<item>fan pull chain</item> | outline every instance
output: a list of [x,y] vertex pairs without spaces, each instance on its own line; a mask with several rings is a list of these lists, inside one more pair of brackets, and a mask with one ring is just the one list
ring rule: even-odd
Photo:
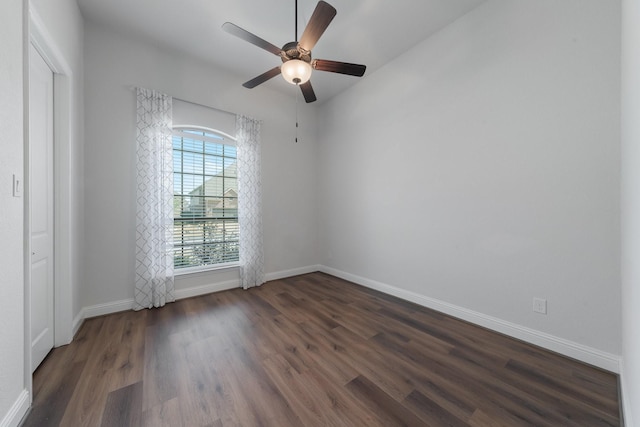
[[[295,127],[296,125],[295,132],[295,142],[297,145],[298,141],[298,130],[299,126],[298,119],[298,100],[299,96],[297,93],[295,99],[296,100],[295,107],[295,121],[296,119]],[[295,0],[295,35],[294,39],[297,43],[298,39],[298,2],[299,1]]]

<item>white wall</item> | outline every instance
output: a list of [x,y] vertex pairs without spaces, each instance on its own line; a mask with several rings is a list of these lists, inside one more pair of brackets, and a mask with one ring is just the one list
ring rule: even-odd
[[[179,54],[164,50],[88,22],[85,26],[85,88],[86,122],[85,170],[86,178],[85,264],[82,304],[87,307],[127,300],[133,298],[135,233],[135,98],[133,87],[138,86],[159,90],[181,99],[251,116],[263,120],[262,141],[265,262],[267,274],[302,268],[316,264],[317,227],[316,198],[312,189],[316,189],[315,106],[300,104],[301,139],[297,145],[294,141],[295,121],[295,98],[270,90],[268,84],[252,90],[242,88],[243,76],[235,76]],[[190,288],[237,280],[237,270],[177,278],[176,291]]]
[[10,410],[18,410],[15,406],[26,387],[24,380],[24,349],[23,244],[23,198],[14,198],[12,192],[12,175],[16,174],[22,180],[23,168],[23,23],[23,2],[18,0],[0,2],[0,84],[0,175],[0,204],[1,208],[0,221],[0,257],[1,285],[3,302],[0,314],[0,342],[2,346],[0,353],[0,424],[8,423],[12,417]]
[[[320,194],[320,260],[331,271],[392,287],[404,293],[423,296],[549,337],[614,356],[621,354],[619,230],[620,3],[607,0],[491,0],[358,83],[354,88],[321,107],[319,124]],[[532,313],[532,297],[548,299],[548,316]]]
[[640,52],[639,48],[640,32],[640,3],[635,0],[625,0],[621,3],[623,8],[622,55],[622,211],[622,285],[623,317],[622,321],[623,337],[623,372],[622,378],[625,415],[628,427],[634,426],[632,419],[640,423],[640,262],[640,187]]

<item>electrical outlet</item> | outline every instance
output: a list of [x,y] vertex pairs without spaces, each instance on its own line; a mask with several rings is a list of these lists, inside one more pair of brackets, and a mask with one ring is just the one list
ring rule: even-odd
[[543,314],[547,315],[547,300],[542,298],[534,298],[533,301],[533,311],[537,313]]

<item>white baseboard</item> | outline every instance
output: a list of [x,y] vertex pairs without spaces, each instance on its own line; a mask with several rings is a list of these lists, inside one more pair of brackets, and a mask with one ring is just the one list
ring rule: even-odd
[[133,299],[126,299],[124,300],[107,303],[95,305],[83,308],[84,318],[91,318],[114,313],[133,309]]
[[30,403],[29,394],[28,390],[24,389],[20,394],[10,409],[4,417],[0,422],[0,427],[15,427],[19,426],[22,420],[27,413],[29,409]]
[[516,324],[422,295],[390,285],[368,279],[325,266],[320,266],[319,271],[356,283],[360,285],[386,293],[417,304],[452,316],[527,342],[614,373],[619,373],[621,357],[561,338]]
[[299,268],[287,270],[271,273],[266,273],[266,280],[268,281],[277,280],[289,277],[320,271],[321,266],[317,265],[310,265],[312,266],[307,266]]
[[620,364],[620,374],[619,378],[620,384],[621,403],[622,409],[623,422],[622,426],[629,427],[636,426],[633,422],[633,416],[631,403],[628,396],[628,390],[624,366],[624,360],[622,360]]

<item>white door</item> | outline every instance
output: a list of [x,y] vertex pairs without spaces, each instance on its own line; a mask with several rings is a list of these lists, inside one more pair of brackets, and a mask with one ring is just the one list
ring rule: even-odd
[[29,186],[31,264],[31,318],[32,372],[36,369],[54,345],[54,302],[53,199],[53,178],[53,72],[32,45],[30,51],[29,99]]

